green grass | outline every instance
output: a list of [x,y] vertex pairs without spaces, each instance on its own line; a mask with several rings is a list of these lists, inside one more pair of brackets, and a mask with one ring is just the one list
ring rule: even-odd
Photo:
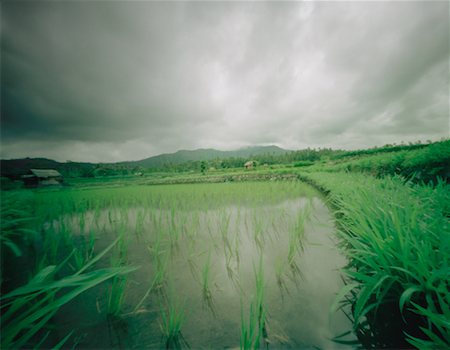
[[244,315],[245,313],[243,304],[241,299],[241,325],[240,348],[243,349],[257,349],[263,347],[267,347],[269,343],[267,329],[267,316],[265,302],[265,285],[264,280],[263,257],[260,255],[258,266],[254,266],[255,288],[255,292],[250,303],[248,323],[246,320]]
[[288,293],[289,292],[287,284],[285,278],[286,268],[286,264],[284,260],[285,259],[277,259],[275,263],[275,273],[276,281],[277,285],[280,290],[282,298],[284,297],[284,293]]
[[164,294],[164,289],[166,285],[167,279],[167,274],[169,259],[170,257],[167,249],[163,247],[162,239],[163,239],[161,235],[159,235],[153,246],[148,248],[151,258],[152,256],[153,265],[155,269],[150,285],[143,297],[140,300],[135,307],[134,311],[137,312],[141,307],[150,294],[150,293],[154,291]]
[[201,272],[202,297],[204,304],[215,316],[216,314],[211,287],[211,251],[208,251],[206,260]]
[[398,178],[377,179],[357,174],[312,173],[304,176],[328,192],[330,203],[335,208],[342,251],[349,260],[349,264],[343,271],[348,283],[340,295],[344,307],[349,304],[355,332],[363,346],[390,347],[415,346],[421,348],[448,348],[450,344],[449,306],[450,302],[449,282],[450,278],[450,230],[448,215],[448,204],[450,200],[449,186],[441,181],[435,186],[414,185]]
[[[295,279],[301,275],[301,270],[296,262],[296,258],[304,249],[304,243],[305,225],[310,218],[311,214],[311,205],[309,200],[297,215],[297,218],[294,224],[288,233],[289,240],[289,244],[287,258],[287,263],[290,268],[292,273],[292,277]],[[277,278],[281,277],[277,275]]]
[[310,171],[326,171],[335,172],[339,171],[360,172],[364,172],[376,176],[392,175],[397,174],[418,181],[428,182],[432,181],[436,182],[438,177],[449,179],[450,173],[450,140],[446,140],[426,145],[420,145],[420,147],[398,147],[399,150],[393,149],[396,152],[348,152],[348,156],[341,159],[337,158],[327,162],[315,164],[308,169]]
[[161,329],[165,339],[165,349],[180,349],[188,345],[181,333],[183,324],[185,322],[186,316],[184,309],[184,304],[173,292],[168,294],[167,300],[165,305],[161,305]]
[[[38,233],[33,226],[33,218],[25,203],[29,196],[21,196],[15,192],[11,193],[2,193],[0,211],[0,231],[1,267],[0,282],[2,285],[2,292],[4,287],[3,282],[13,277],[14,272],[7,271],[11,267],[7,265],[7,261],[24,256],[25,252],[31,249],[33,243],[38,235]],[[34,267],[27,266],[30,274]]]
[[[122,313],[126,288],[128,284],[128,275],[120,275],[113,278],[109,289],[108,298],[107,311],[109,315],[117,317]],[[128,254],[129,236],[124,225],[119,229],[118,242],[115,248],[116,248],[111,257],[111,266],[119,268],[128,265]]]
[[[88,272],[87,270],[110,250],[118,241],[114,241],[111,245],[76,272],[72,274],[59,279],[54,278],[72,256],[70,255],[58,265],[50,265],[43,268],[26,284],[8,293],[0,298],[2,316],[1,321],[1,348],[5,349],[20,348],[27,348],[36,341],[36,337],[46,338],[48,336],[41,334],[44,328],[61,307],[66,304],[85,291],[109,279],[129,273],[136,269],[132,267],[108,268],[98,269]],[[56,347],[62,346],[68,338],[66,336]],[[46,339],[41,339],[41,343]]]
[[[227,272],[233,283],[237,282],[240,260],[246,262],[245,249],[239,250],[246,233],[259,254],[267,252],[272,233],[279,239],[287,235],[286,255],[275,265],[275,280],[282,293],[288,291],[285,278],[290,269],[296,281],[301,269],[297,258],[303,249],[305,229],[313,211],[309,204],[293,220],[288,212],[264,212],[262,207],[302,196],[318,195],[317,191],[297,181],[143,186],[130,181],[127,186],[65,188],[59,191],[11,191],[12,196],[24,196],[27,210],[18,210],[6,196],[2,206],[1,247],[10,259],[23,257],[37,238],[42,239],[43,251],[30,266],[29,274],[46,280],[55,275],[48,266],[64,271],[60,286],[68,283],[67,290],[81,288],[81,282],[94,283],[108,276],[111,287],[107,295],[109,315],[121,315],[127,290],[127,275],[119,273],[128,263],[127,246],[132,241],[149,248],[149,274],[148,287],[135,307],[135,311],[142,310],[143,302],[154,303],[147,297],[154,292],[161,301],[161,329],[167,347],[184,347],[180,330],[186,320],[183,302],[167,289],[177,259],[184,259],[201,288],[201,299],[212,302],[212,265],[216,267],[211,252],[224,256]],[[363,347],[391,347],[446,348],[450,347],[449,312],[450,249],[449,234],[450,201],[449,186],[434,176],[443,172],[446,165],[439,165],[446,156],[447,149],[441,149],[443,144],[413,150],[374,154],[364,154],[332,160],[334,164],[317,164],[301,168],[300,177],[312,183],[327,194],[329,203],[335,214],[340,247],[350,263],[342,272],[347,284],[342,290],[334,306],[348,313],[354,325],[352,330]],[[254,267],[255,293],[247,308],[241,307],[241,349],[263,347],[268,340],[268,335],[264,273],[261,261]],[[96,261],[97,236],[105,232],[119,238],[114,249],[110,251],[107,267],[98,273],[81,271],[77,285],[69,285],[77,272]],[[5,339],[5,345],[12,345],[23,336],[18,345],[26,345],[39,334],[56,308],[49,307],[47,313],[28,323],[15,334]],[[25,304],[38,299],[38,308],[31,309],[31,315],[46,305],[60,305],[59,297],[66,295],[51,289],[38,295],[23,295],[23,304],[17,303],[16,310],[25,309]],[[338,170],[370,173],[380,177],[391,172],[410,176],[423,166],[426,170],[415,178],[416,184],[397,177],[377,178],[357,173],[337,173]],[[197,266],[201,230],[209,232],[210,244],[205,250],[210,252],[204,264]],[[10,323],[13,318],[9,311],[12,301],[1,298]],[[433,179],[432,185],[417,184],[417,179]],[[227,206],[237,208],[235,218]],[[298,169],[279,169],[280,173]],[[58,267],[67,256],[64,267]],[[321,169],[327,172],[317,173],[313,170]],[[438,158],[438,148],[444,157]],[[208,214],[214,211],[217,218]],[[436,165],[436,171],[429,170]]]

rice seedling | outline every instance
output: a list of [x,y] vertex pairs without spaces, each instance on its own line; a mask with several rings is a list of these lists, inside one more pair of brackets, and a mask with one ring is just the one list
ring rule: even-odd
[[346,174],[321,174],[309,177],[326,189],[333,189],[329,197],[333,206],[337,207],[338,232],[343,250],[350,262],[344,272],[349,282],[338,296],[342,300],[341,305],[350,307],[354,326],[353,330],[363,346],[388,347],[416,346],[421,348],[438,347],[448,347],[450,343],[450,325],[444,321],[449,316],[448,267],[450,263],[450,232],[448,219],[442,213],[443,198],[450,199],[449,186],[444,184],[431,188],[418,187],[399,178],[369,179],[363,176]]
[[307,204],[299,213],[296,220],[293,226],[289,231],[289,239],[288,254],[287,261],[292,273],[292,277],[294,281],[299,277],[301,277],[301,271],[296,261],[296,256],[303,251],[304,247],[304,243],[305,223],[309,219],[310,213],[310,208]]
[[219,223],[219,229],[221,236],[224,248],[226,255],[231,255],[233,254],[232,249],[229,238],[229,228],[230,224],[231,214],[225,212],[221,212],[220,214]]
[[42,232],[43,240],[42,246],[45,248],[44,256],[38,264],[39,268],[49,264],[56,264],[59,260],[59,252],[60,244],[62,237],[56,233],[55,226],[51,224]]
[[182,326],[185,321],[186,317],[184,309],[184,303],[179,300],[175,294],[173,292],[169,293],[165,306],[164,304],[160,304],[161,316],[161,321],[160,326],[164,337],[165,349],[180,349],[183,347],[188,347],[188,345],[182,334]]
[[21,200],[12,195],[6,195],[2,194],[2,202],[0,208],[1,212],[0,229],[0,242],[3,250],[9,250],[17,256],[23,255],[20,247],[22,244],[16,241],[23,239],[27,239],[30,235],[32,240],[36,233],[29,226],[33,219],[31,215],[25,210],[18,209],[14,204],[15,202]]
[[179,244],[181,237],[181,232],[178,226],[176,216],[177,218],[177,215],[174,209],[175,208],[171,208],[169,212],[166,215],[166,225],[167,235],[169,239],[170,245],[170,252],[172,257],[179,252]]
[[256,291],[255,306],[258,317],[258,321],[259,329],[262,339],[267,346],[269,342],[268,340],[266,311],[265,306],[265,291],[264,278],[263,259],[261,253],[259,261],[258,269],[254,268]]
[[200,211],[198,210],[194,210],[191,215],[191,223],[188,227],[189,233],[188,238],[194,241],[195,241],[201,226]]
[[33,337],[38,336],[43,328],[62,306],[66,304],[85,291],[109,279],[121,274],[125,274],[137,269],[133,267],[109,268],[99,269],[89,272],[85,271],[103,257],[117,242],[117,240],[108,247],[74,274],[55,280],[55,276],[70,259],[71,254],[62,262],[58,266],[50,265],[40,270],[27,284],[8,293],[0,298],[0,305],[2,313],[1,324],[1,347],[5,349],[29,347],[29,342]]
[[101,211],[100,206],[98,202],[97,201],[95,206],[93,218],[93,223],[96,227],[98,230],[99,228],[100,219],[101,215]]
[[196,260],[198,256],[197,252],[194,250],[196,249],[195,242],[194,240],[188,240],[187,246],[187,250],[186,254],[187,254],[186,260],[188,264],[191,273],[194,280],[198,281],[198,267],[196,261]]
[[109,290],[109,294],[108,298],[107,305],[108,314],[116,317],[121,314],[124,300],[125,292],[126,286],[127,288],[128,281],[126,276],[117,276],[112,279],[112,282]]
[[297,237],[291,233],[289,235],[289,242],[288,251],[287,262],[289,267],[291,271],[292,279],[296,282],[297,278],[301,276],[301,271],[296,261],[296,257],[298,252],[298,244]]
[[85,231],[86,223],[85,216],[85,212],[83,211],[82,210],[79,214],[79,231],[81,235],[84,235]]
[[259,349],[263,344],[267,346],[269,342],[267,330],[267,317],[265,308],[264,281],[264,273],[262,259],[262,255],[260,255],[258,267],[254,266],[255,288],[255,293],[250,303],[248,323],[245,319],[243,302],[241,298],[241,324],[240,347],[242,349]]
[[244,314],[244,308],[241,300],[241,321],[240,344],[240,349],[244,350],[251,349],[256,349],[260,348],[261,333],[259,327],[258,317],[258,313],[254,311],[255,307],[252,302],[250,305],[249,318],[248,322],[246,322]]
[[67,221],[67,217],[65,216],[63,216],[59,218],[58,225],[58,236],[60,236],[64,245],[67,246],[71,243],[71,233],[68,227]]
[[118,213],[119,213],[119,217],[118,219],[119,225],[123,226],[128,227],[130,218],[130,212],[128,208],[129,207],[120,207]]
[[162,244],[162,240],[161,236],[159,236],[152,248],[149,247],[148,249],[152,257],[153,265],[155,268],[154,275],[149,287],[142,298],[137,304],[133,312],[137,312],[145,301],[152,291],[158,291],[162,293],[162,291],[166,283],[167,272],[167,268],[169,260],[169,254],[167,250],[163,250]]
[[137,210],[136,217],[136,222],[135,229],[134,231],[137,238],[139,239],[143,232],[144,228],[145,215],[145,211],[143,210]]
[[255,284],[256,292],[252,299],[250,305],[248,322],[246,322],[244,314],[244,307],[241,299],[241,325],[240,348],[243,349],[257,349],[263,346],[262,344],[268,346],[267,317],[265,308],[264,283],[264,273],[262,261],[262,254],[259,261],[258,268],[254,267]]
[[[109,289],[107,305],[107,311],[109,315],[117,317],[121,314],[124,300],[125,292],[128,282],[127,276],[116,276],[113,278]],[[126,233],[126,226],[122,223],[119,229],[117,244],[111,258],[111,266],[118,267],[126,266],[128,263],[128,253],[129,237]]]
[[204,304],[205,305],[210,309],[214,316],[215,314],[215,310],[210,286],[211,286],[210,274],[211,270],[211,251],[209,251],[207,257],[207,258],[202,270],[201,280],[202,284],[202,297]]
[[278,258],[275,263],[275,270],[276,282],[279,289],[280,289],[281,297],[284,298],[284,293],[289,293],[289,292],[285,278],[285,271],[286,267],[285,263],[283,259]]
[[[127,276],[116,276],[112,279],[108,294],[107,305],[107,314],[116,317],[118,317],[122,312],[126,288],[128,284],[128,280]],[[124,266],[124,262],[118,259],[114,262],[113,260],[113,266],[118,266],[116,267]]]
[[265,241],[264,234],[264,227],[262,219],[258,217],[258,212],[254,211],[252,216],[253,236],[255,243],[258,249],[261,251],[263,250]]
[[113,217],[113,213],[112,210],[108,210],[108,220],[110,225],[112,225],[112,224],[114,221]]
[[236,268],[239,269],[240,261],[240,244],[241,242],[239,233],[238,232],[235,234],[234,245],[234,253],[236,264]]
[[[266,204],[283,200],[292,187],[270,184],[270,193],[267,184],[234,184],[230,190],[223,185],[175,186],[160,187],[156,186],[131,186],[127,188],[95,188],[78,191],[74,189],[40,193],[35,196],[41,210],[39,224],[53,224],[48,228],[48,238],[63,232],[66,238],[53,247],[56,241],[44,243],[56,265],[68,246],[76,245],[78,249],[72,253],[65,266],[64,273],[70,273],[69,264],[76,273],[97,257],[92,253],[118,232],[119,237],[113,250],[108,253],[106,264],[113,269],[122,269],[133,260],[145,259],[148,249],[149,281],[132,284],[125,275],[116,275],[109,278],[105,290],[106,303],[102,304],[103,297],[92,296],[98,310],[103,306],[111,326],[111,339],[115,337],[114,322],[136,317],[154,317],[155,306],[161,301],[161,327],[166,348],[186,346],[181,335],[181,329],[186,319],[187,308],[169,293],[170,280],[177,277],[177,283],[190,283],[189,270],[196,281],[200,284],[201,294],[196,294],[197,300],[191,304],[200,306],[202,302],[215,314],[219,300],[215,293],[221,286],[222,271],[229,276],[239,292],[246,293],[239,284],[246,273],[252,274],[251,263],[253,254],[278,243],[268,240],[272,230],[267,228],[270,224],[275,225],[278,212],[270,212]],[[264,278],[256,262],[254,269],[256,292],[251,304],[252,334],[258,334],[258,346],[262,347],[267,340],[267,317],[264,297]],[[131,313],[123,314],[129,300],[137,305]],[[216,250],[219,259],[227,266],[216,266],[214,259]],[[114,346],[128,346],[118,338]],[[207,256],[200,257],[197,250],[206,250]],[[55,299],[66,290],[61,290],[47,301]],[[133,240],[128,233],[138,236],[140,241]],[[40,343],[46,347],[50,337]],[[216,277],[213,273],[217,267],[219,273]],[[245,233],[245,221],[249,230]],[[230,289],[224,288],[224,292],[228,293]],[[40,264],[44,269],[48,264]],[[285,231],[282,226],[278,232]],[[100,311],[97,316],[104,317]],[[74,341],[72,336],[67,342]],[[80,309],[80,318],[84,311]]]

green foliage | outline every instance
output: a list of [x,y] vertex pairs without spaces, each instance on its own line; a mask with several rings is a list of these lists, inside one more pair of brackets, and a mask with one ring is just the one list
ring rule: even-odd
[[356,153],[357,156],[351,159],[344,159],[344,161],[317,166],[312,170],[335,171],[366,172],[376,176],[381,176],[398,174],[408,178],[412,178],[416,181],[424,181],[422,182],[436,181],[440,177],[448,180],[450,177],[450,140],[447,140],[417,147],[410,146],[409,148],[403,147],[390,152],[364,153]]
[[333,159],[339,159],[358,156],[379,154],[382,153],[388,153],[401,151],[406,150],[411,150],[423,148],[428,146],[428,144],[423,144],[419,141],[414,144],[412,143],[408,144],[392,145],[388,144],[381,147],[375,147],[371,148],[352,151],[339,151],[334,153],[331,157]]
[[[93,164],[69,161],[62,163],[40,158],[29,159],[1,160],[1,175],[17,180],[31,168],[49,168],[58,170],[64,177],[90,179],[97,178],[139,176],[161,172],[168,173],[181,173],[196,172],[200,169],[202,173],[206,172],[207,166],[216,169],[239,169],[250,158],[261,164],[273,165],[292,164],[296,167],[306,167],[325,163],[334,170],[366,171],[380,175],[397,173],[408,176],[416,174],[420,180],[429,181],[437,176],[448,177],[448,141],[423,144],[419,142],[415,144],[388,145],[366,149],[352,151],[334,150],[328,148],[308,149],[293,151],[285,150],[275,146],[250,147],[234,151],[220,151],[212,149],[201,149],[190,151],[183,150],[170,154],[163,154],[138,161]],[[10,181],[4,180],[3,189],[10,189],[14,188]],[[429,150],[421,153],[421,150]]]
[[202,288],[202,296],[205,303],[214,314],[214,308],[211,289],[211,251],[209,251],[208,254],[207,259],[204,266],[203,267],[201,276]]
[[187,344],[181,333],[183,324],[185,321],[186,317],[184,309],[184,304],[176,295],[173,290],[168,296],[167,301],[165,305],[161,304],[161,329],[165,338],[165,345],[166,349],[180,349],[184,346],[187,347]]
[[23,203],[22,199],[17,194],[6,194],[2,196],[2,201],[0,209],[0,214],[1,218],[0,223],[0,237],[1,249],[3,252],[8,251],[13,253],[17,257],[22,255],[22,250],[34,240],[37,233],[33,230],[31,225],[33,218],[27,210],[22,209],[19,203]]
[[448,322],[450,299],[450,220],[442,213],[447,212],[450,199],[450,187],[441,181],[436,187],[414,185],[396,177],[392,178],[376,179],[358,174],[311,173],[303,176],[328,192],[338,220],[338,233],[341,240],[342,251],[349,258],[349,266],[343,271],[349,282],[340,296],[344,297],[343,306],[350,304],[354,326],[354,330],[364,347],[394,348],[412,345],[422,348],[446,348],[450,346],[450,326]]
[[[68,303],[85,291],[111,278],[131,272],[135,269],[130,267],[110,268],[105,268],[87,272],[90,267],[110,250],[118,242],[116,241],[74,274],[56,279],[57,272],[61,270],[71,256],[62,261],[58,266],[52,265],[43,268],[25,285],[14,290],[0,298],[0,305],[2,314],[1,321],[1,348],[5,349],[28,348],[33,337],[40,336],[41,331],[62,306]],[[55,347],[61,346],[69,338],[67,337]]]
[[[125,292],[128,282],[127,275],[118,275],[113,278],[109,291],[108,300],[108,314],[115,316],[119,316],[122,311],[124,300]],[[119,268],[127,265],[128,261],[127,262],[129,237],[126,233],[124,227],[122,227],[119,232],[118,240],[115,249],[111,258],[111,266]]]
[[245,320],[243,304],[241,300],[241,328],[240,349],[260,349],[264,343],[267,347],[269,343],[267,331],[267,318],[265,303],[265,298],[264,273],[262,259],[262,255],[260,255],[258,267],[254,266],[255,286],[256,291],[251,301],[250,306],[248,322]]
[[0,177],[0,189],[3,190],[12,190],[17,189],[22,187],[23,185],[22,181],[15,181],[6,177]]
[[201,173],[204,174],[205,174],[207,165],[208,164],[204,161],[202,161],[200,165]]
[[313,163],[315,162],[306,160],[304,161],[299,161],[294,164],[294,167],[305,167],[315,164]]
[[[292,179],[292,172],[302,171],[302,178],[313,182],[329,195],[331,205],[335,208],[341,247],[350,261],[344,272],[348,284],[339,295],[345,302],[335,304],[350,312],[360,342],[366,347],[392,347],[415,346],[421,348],[445,348],[449,346],[449,243],[450,194],[448,185],[438,176],[447,176],[450,144],[446,141],[429,145],[393,147],[364,152],[360,151],[346,154],[327,150],[310,150],[273,156],[255,156],[262,163],[272,164],[280,160],[295,164],[289,167],[253,171],[271,178],[287,175]],[[75,246],[81,249],[69,257],[66,265],[76,271],[95,260],[93,235],[85,239],[86,232],[91,233],[92,226],[107,210],[110,228],[119,220],[139,234],[135,237],[149,247],[151,272],[148,289],[134,311],[144,311],[140,308],[151,292],[159,291],[153,297],[163,298],[161,305],[161,327],[168,347],[179,347],[183,344],[181,330],[185,317],[183,306],[176,297],[165,299],[171,264],[185,238],[195,243],[197,227],[183,216],[186,211],[207,211],[230,205],[257,207],[304,195],[309,196],[318,192],[296,181],[277,183],[252,182],[229,184],[190,184],[158,186],[141,186],[150,180],[145,179],[126,183],[107,179],[90,181],[91,187],[27,192],[26,205],[33,209],[33,218],[26,212],[14,211],[9,203],[2,212],[2,249],[15,257],[23,254],[25,245],[17,237],[32,237],[37,231],[42,236],[45,248],[37,268],[43,277],[48,266],[59,266],[64,247]],[[241,313],[241,348],[258,348],[267,338],[263,272],[255,267],[256,292],[249,306],[249,319]],[[296,272],[295,257],[302,249],[305,224],[309,216],[308,210],[299,213],[298,219],[288,232],[289,250],[275,268],[276,281],[281,289],[288,289],[283,278],[287,267]],[[238,239],[232,234],[237,226],[224,211],[219,220],[217,246],[223,244],[227,272],[239,265]],[[108,313],[120,316],[127,283],[126,274],[110,276],[111,288],[108,297]],[[214,181],[214,171],[204,175],[198,173],[201,162],[191,162],[196,174],[157,174],[158,179],[172,181]],[[210,258],[198,270],[192,265],[193,275],[202,286],[203,299],[211,302],[211,262]],[[259,250],[263,252],[267,221],[255,216],[250,223],[254,240]],[[113,269],[124,268],[127,262],[126,243],[122,235],[110,260]],[[75,242],[63,219],[72,215],[76,218],[81,240]],[[243,158],[227,160],[212,159],[208,164],[222,168],[243,165]],[[221,177],[239,180],[244,172],[223,170]],[[149,242],[140,233],[145,229],[155,233]],[[398,174],[415,179],[416,184],[399,177],[390,177],[389,174]],[[46,297],[49,303],[61,295],[56,294]],[[85,281],[91,281],[99,276],[89,274]],[[416,180],[435,181],[425,186]],[[372,174],[384,178],[378,179],[359,172]],[[129,210],[140,210],[128,218]],[[189,253],[195,255],[193,245]],[[18,190],[14,195],[26,193]],[[318,169],[327,172],[313,173]],[[45,323],[45,318],[35,321]],[[78,287],[70,284],[68,289]],[[70,283],[70,279],[60,283]]]

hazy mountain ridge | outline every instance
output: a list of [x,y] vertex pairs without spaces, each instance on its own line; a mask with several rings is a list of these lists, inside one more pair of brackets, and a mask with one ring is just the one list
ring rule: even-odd
[[181,164],[190,161],[205,161],[214,159],[237,158],[248,158],[254,156],[265,154],[278,155],[292,151],[283,149],[277,146],[272,145],[270,146],[254,146],[231,151],[224,151],[212,149],[180,150],[174,153],[163,154],[136,161],[124,162],[120,162],[120,164],[124,164],[136,166],[140,166],[146,168],[158,167],[167,164]]
[[256,146],[243,148],[231,151],[224,151],[213,149],[180,150],[173,153],[162,154],[135,161],[126,161],[111,163],[66,162],[59,162],[45,158],[28,158],[1,160],[1,176],[18,177],[24,174],[30,169],[34,168],[41,169],[49,168],[57,170],[64,174],[78,172],[80,176],[98,166],[112,166],[132,168],[136,167],[147,168],[157,168],[169,164],[180,164],[192,161],[206,161],[215,159],[236,158],[247,158],[264,154],[278,155],[287,153],[292,151],[283,149],[277,146],[272,145],[270,146]]

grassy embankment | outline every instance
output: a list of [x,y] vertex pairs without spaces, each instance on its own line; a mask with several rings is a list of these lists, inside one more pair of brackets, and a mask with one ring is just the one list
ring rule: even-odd
[[[343,271],[347,284],[338,295],[342,305],[351,305],[350,317],[354,324],[353,330],[364,348],[396,348],[413,346],[421,349],[435,348],[442,349],[450,347],[450,193],[449,185],[438,177],[448,173],[450,154],[448,142],[417,150],[365,156],[339,163],[315,166],[323,172],[310,171],[301,173],[300,178],[314,185],[327,194],[337,220],[337,230],[343,252],[349,260],[348,266]],[[388,175],[397,173],[410,177],[410,182],[398,175]]]

